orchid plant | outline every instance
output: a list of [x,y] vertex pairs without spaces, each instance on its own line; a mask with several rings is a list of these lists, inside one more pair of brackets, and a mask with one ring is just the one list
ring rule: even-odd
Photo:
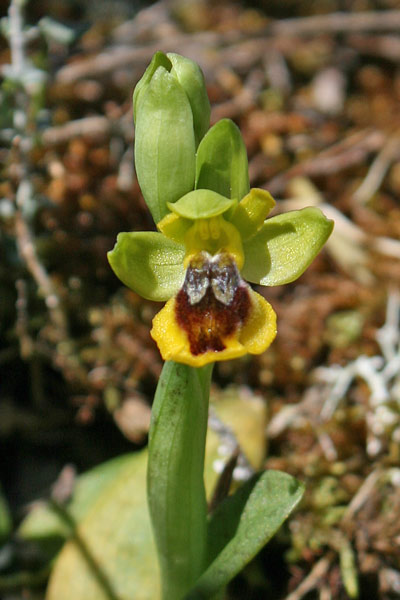
[[264,189],[250,189],[246,149],[239,130],[231,120],[223,119],[209,129],[210,107],[202,73],[196,63],[179,55],[157,52],[135,89],[133,100],[135,127],[135,167],[142,193],[157,226],[158,232],[127,232],[118,234],[116,246],[108,255],[111,266],[123,283],[145,298],[167,303],[154,318],[151,333],[165,362],[154,401],[149,441],[148,502],[160,563],[163,600],[220,598],[227,584],[275,533],[301,499],[304,486],[289,475],[276,471],[265,471],[250,480],[208,514],[203,476],[210,382],[213,362],[264,352],[274,340],[276,333],[276,314],[264,296],[253,290],[249,283],[265,286],[286,284],[300,276],[316,256],[331,233],[333,225],[316,207],[295,211],[265,219],[276,204],[270,194]]

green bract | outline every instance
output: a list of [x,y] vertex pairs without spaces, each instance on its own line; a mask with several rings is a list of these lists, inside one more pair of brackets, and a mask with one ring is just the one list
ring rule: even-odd
[[199,146],[196,158],[196,189],[205,188],[213,190],[229,198],[240,199],[249,192],[248,162],[246,150],[240,131],[236,125],[229,119],[222,119],[213,126],[204,137]]
[[195,176],[195,156],[197,145],[209,126],[210,107],[201,71],[193,61],[175,54],[166,55],[158,51],[134,91],[133,106],[135,122],[135,162],[137,177],[145,200],[156,223],[167,213],[167,202],[174,202],[194,188]]

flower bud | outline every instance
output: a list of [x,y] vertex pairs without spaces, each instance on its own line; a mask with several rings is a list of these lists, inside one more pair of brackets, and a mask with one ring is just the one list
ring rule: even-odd
[[192,61],[176,54],[166,55],[157,51],[143,76],[136,86],[133,98],[133,105],[135,124],[135,162],[137,177],[145,200],[157,224],[168,211],[167,202],[174,202],[194,188],[195,176],[195,156],[197,145],[209,126],[210,107],[205,88],[203,76],[198,66]]

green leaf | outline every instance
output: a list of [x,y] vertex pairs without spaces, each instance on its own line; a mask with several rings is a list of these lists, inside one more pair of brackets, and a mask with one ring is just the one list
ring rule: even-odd
[[115,273],[123,283],[145,298],[156,301],[166,301],[176,293],[182,285],[184,277],[184,270],[183,263],[185,251],[183,246],[167,238],[160,233],[152,232],[125,232],[118,235],[116,244],[113,250],[108,253],[109,262]]
[[[73,497],[68,505],[68,512],[75,522],[80,522],[86,516],[97,499],[102,493],[119,475],[125,469],[127,464],[132,460],[132,454],[127,454],[108,461],[79,476],[74,487]],[[44,502],[36,505],[22,522],[17,533],[19,538],[33,542],[37,542],[46,550],[58,549],[59,545],[70,535],[70,528],[51,507],[50,503]]]
[[286,473],[270,470],[256,476],[244,484],[234,495],[229,497],[217,508],[210,521],[209,528],[209,566],[186,597],[186,600],[207,600],[228,584],[274,535],[297,505],[303,494],[305,486]]
[[167,202],[173,202],[194,188],[195,174],[195,142],[192,111],[187,95],[177,79],[163,67],[159,66],[153,75],[150,82],[140,94],[137,104],[135,130],[135,163],[138,180],[145,200],[156,223],[168,212]]
[[357,572],[357,564],[355,554],[351,545],[347,539],[343,538],[340,543],[340,550],[339,554],[340,558],[340,571],[344,587],[350,599],[355,599],[359,598],[359,586]]
[[66,509],[64,519],[74,528],[74,535],[65,545],[58,558],[50,578],[46,600],[127,600],[154,600],[160,597],[160,589],[157,557],[152,535],[146,500],[146,475],[147,451],[141,451],[130,455],[123,468],[118,468],[118,475],[112,479],[92,501],[90,509],[83,520],[77,525]]
[[202,572],[205,564],[207,509],[203,477],[204,465],[205,441],[207,426],[209,390],[212,366],[198,369],[173,362],[165,362],[154,400],[149,440],[148,489],[149,506],[159,557],[163,591],[163,598],[179,600],[187,592]]
[[168,206],[172,212],[182,217],[193,220],[211,218],[223,214],[236,203],[235,199],[231,199],[208,189],[197,189],[187,194],[174,203],[168,203]]
[[181,85],[187,94],[192,110],[196,144],[196,148],[207,131],[210,124],[210,105],[202,72],[198,65],[194,61],[174,53],[168,53],[167,55],[172,64],[171,74],[175,75]]
[[333,230],[333,222],[327,219],[318,208],[311,207],[297,211],[293,211],[273,217],[267,220],[259,231],[251,239],[244,243],[245,261],[242,273],[244,278],[251,282],[269,286],[285,284],[297,279],[306,269],[319,252]]
[[196,160],[196,189],[203,188],[210,189],[225,196],[239,200],[245,196],[249,191],[248,163],[246,150],[239,128],[230,119],[222,119],[213,126],[203,138],[198,148]]

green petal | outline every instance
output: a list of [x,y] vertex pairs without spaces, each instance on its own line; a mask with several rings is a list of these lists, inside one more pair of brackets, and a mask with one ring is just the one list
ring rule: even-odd
[[236,200],[228,198],[208,189],[197,189],[187,194],[174,203],[168,203],[168,206],[172,212],[182,217],[193,220],[211,218],[223,214],[236,203]]
[[244,278],[251,282],[269,286],[285,284],[294,280],[302,274],[316,256],[328,238],[333,228],[333,221],[328,220],[319,209],[312,207],[279,215],[267,220],[255,236],[244,244],[245,262],[242,272]]
[[176,293],[183,283],[184,273],[183,263],[185,252],[184,247],[167,238],[160,233],[152,232],[130,232],[119,234],[114,249],[108,253],[109,262],[115,273],[124,284],[145,298],[156,301],[166,301]]
[[135,149],[135,163],[138,180],[145,200],[157,224],[168,211],[166,202],[173,202],[194,188],[195,172],[195,143],[192,110],[187,95],[175,76],[169,73],[164,67],[159,66],[154,74],[150,82],[140,95],[136,110]]
[[195,62],[189,59],[174,53],[168,53],[167,55],[172,64],[171,74],[175,75],[177,79],[187,94],[192,109],[193,117],[194,129],[197,147],[210,126],[210,103],[208,98],[203,75],[201,70]]
[[157,226],[160,232],[167,237],[172,240],[183,245],[185,240],[185,236],[187,232],[193,225],[192,221],[179,216],[179,215],[172,212],[166,215],[158,224]]
[[229,220],[240,231],[243,241],[254,235],[260,228],[263,224],[265,219],[275,205],[275,202],[270,193],[265,190],[256,188],[252,188],[249,193],[243,198],[235,208]]
[[211,189],[227,197],[241,199],[249,192],[248,163],[246,149],[238,127],[230,119],[222,119],[209,130],[202,140],[198,148],[196,160],[196,189],[203,188]]

